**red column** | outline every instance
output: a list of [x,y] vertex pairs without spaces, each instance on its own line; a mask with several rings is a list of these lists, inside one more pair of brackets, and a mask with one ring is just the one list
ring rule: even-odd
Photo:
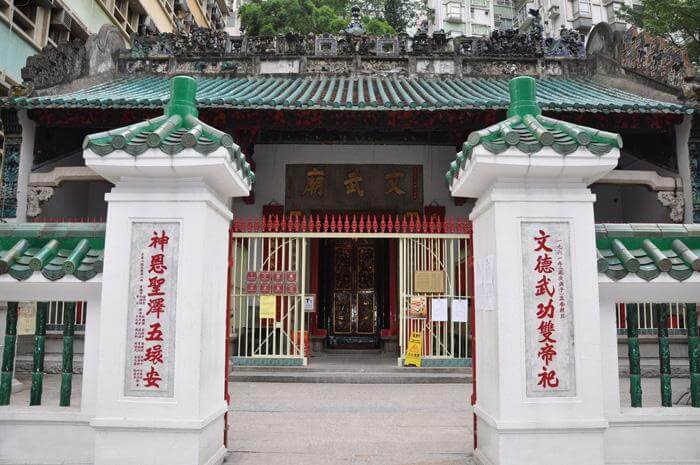
[[310,239],[310,270],[309,291],[311,294],[315,294],[317,309],[316,307],[316,312],[312,313],[310,319],[310,334],[317,336],[326,336],[327,330],[318,328],[318,313],[319,291],[319,248],[320,246],[319,239]]

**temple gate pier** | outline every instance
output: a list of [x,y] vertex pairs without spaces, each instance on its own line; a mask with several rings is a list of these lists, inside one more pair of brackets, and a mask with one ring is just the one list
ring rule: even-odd
[[596,267],[593,205],[595,198],[587,187],[616,166],[622,144],[619,136],[543,117],[535,99],[535,80],[521,76],[510,81],[511,103],[506,121],[470,135],[448,176],[453,196],[479,197],[470,217],[473,222],[475,267],[479,275],[475,289],[476,309],[476,435],[475,458],[483,465],[518,465],[526,463],[600,465],[604,463],[604,435],[607,424],[604,414]]
[[[195,100],[196,82],[185,76],[172,78],[170,103],[162,117],[122,129],[88,136],[84,144],[86,165],[116,185],[107,196],[108,206],[102,314],[100,320],[99,359],[95,416],[89,421],[95,432],[95,465],[157,464],[219,464],[225,455],[224,430],[227,403],[225,399],[226,290],[228,231],[232,215],[226,204],[226,198],[248,195],[253,176],[231,137],[198,121]],[[164,136],[176,128],[177,140]],[[143,137],[131,138],[142,131]]]

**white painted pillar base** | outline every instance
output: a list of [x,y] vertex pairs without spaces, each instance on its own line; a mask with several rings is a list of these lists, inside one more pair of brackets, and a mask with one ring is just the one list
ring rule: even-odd
[[[476,355],[477,402],[474,409],[477,416],[477,446],[474,459],[482,465],[604,465],[604,433],[607,427],[603,409],[603,386],[601,378],[601,339],[593,212],[594,197],[584,183],[552,179],[528,183],[524,181],[497,182],[477,202],[471,216],[474,229],[474,255],[476,261],[492,255],[494,261],[495,291],[495,309],[479,310],[480,288],[476,289]],[[567,397],[543,396],[529,397],[526,392],[526,373],[525,312],[533,312],[537,309],[524,309],[523,278],[533,270],[523,268],[522,222],[567,222],[570,232],[572,308],[567,311],[573,312],[575,393]]]
[[[101,305],[99,321],[99,359],[95,416],[90,423],[95,430],[95,465],[211,465],[221,463],[226,452],[224,445],[224,415],[228,408],[224,399],[227,256],[230,211],[203,183],[189,182],[144,181],[140,184],[118,184],[106,198],[109,204]],[[172,397],[138,397],[125,395],[127,325],[132,223],[137,222],[159,222],[180,222],[174,354],[174,392]]]

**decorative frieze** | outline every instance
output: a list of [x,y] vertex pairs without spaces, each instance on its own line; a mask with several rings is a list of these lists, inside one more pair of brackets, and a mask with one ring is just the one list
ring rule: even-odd
[[31,218],[39,216],[42,211],[40,204],[50,199],[54,193],[54,188],[50,187],[44,187],[32,186],[28,188],[27,209],[27,216]]
[[671,191],[662,191],[657,194],[658,199],[662,206],[669,208],[669,218],[676,223],[682,223],[684,218],[684,201],[682,193],[678,193]]
[[20,149],[22,141],[22,129],[15,110],[3,110],[1,114],[1,118],[4,130],[4,141],[2,155],[0,162],[0,218],[15,218],[17,211],[17,193],[20,157]]
[[620,56],[620,62],[623,67],[633,70],[638,73],[674,88],[680,89],[687,77],[693,77],[693,69],[686,50],[670,43],[663,38],[652,36],[648,33],[639,31],[633,26],[624,35]]

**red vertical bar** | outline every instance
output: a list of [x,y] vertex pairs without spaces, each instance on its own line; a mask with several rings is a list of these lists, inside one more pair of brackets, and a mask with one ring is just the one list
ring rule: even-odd
[[[469,313],[471,342],[472,364],[472,386],[471,405],[474,406],[477,400],[477,380],[476,365],[477,361],[476,352],[475,304],[474,287],[474,261],[473,240],[474,232],[469,223],[468,231],[472,234],[467,240],[468,260],[467,260],[469,272],[468,273],[468,293],[471,295]],[[475,450],[477,447],[477,418],[475,413],[473,413],[473,445]]]
[[[231,225],[228,231],[228,260],[227,285],[226,289],[225,328],[226,333],[225,338],[225,365],[224,388],[224,396],[228,406],[230,404],[230,398],[228,377],[231,368],[230,363],[230,335],[231,317],[230,313],[231,303],[231,293],[234,261],[233,254],[233,230]],[[224,446],[228,448],[228,409],[224,415]]]
[[[320,239],[312,238],[310,241],[310,266],[309,287],[309,291],[311,294],[315,294],[316,303],[318,306],[319,280]],[[325,336],[325,331],[318,328],[318,307],[315,312],[312,313],[310,318],[311,322],[310,334],[316,335]]]
[[390,311],[390,334],[394,336],[398,335],[397,302],[397,288],[398,280],[397,257],[398,239],[389,239],[389,275],[390,297],[389,301]]

